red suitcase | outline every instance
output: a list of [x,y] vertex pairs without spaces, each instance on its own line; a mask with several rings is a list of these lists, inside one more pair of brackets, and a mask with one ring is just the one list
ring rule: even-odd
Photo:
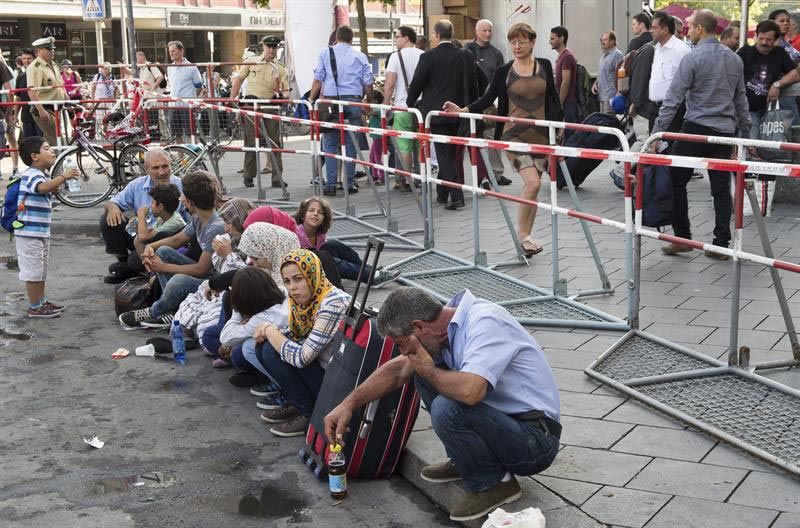
[[[300,457],[320,479],[327,478],[327,461],[329,444],[324,434],[324,417],[357,386],[382,365],[398,355],[399,351],[392,340],[379,335],[375,318],[364,309],[373,277],[369,277],[360,306],[355,305],[359,287],[358,285],[339,331],[329,346],[335,349],[321,387],[306,436],[306,444],[299,452]],[[343,438],[344,452],[348,461],[348,476],[354,478],[373,478],[390,476],[396,468],[419,411],[419,397],[413,383],[409,382],[401,388],[355,412],[349,426],[350,432]],[[367,263],[372,247],[376,252],[372,267],[374,273],[384,242],[370,237],[363,261]]]

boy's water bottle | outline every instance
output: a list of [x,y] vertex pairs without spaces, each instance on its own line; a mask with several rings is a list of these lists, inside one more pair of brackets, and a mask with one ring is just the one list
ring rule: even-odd
[[[134,216],[131,221],[126,227],[126,231],[130,236],[135,237],[137,236],[138,224],[138,216]],[[145,221],[148,228],[152,228],[155,224],[155,218],[151,211],[148,210]]]
[[126,227],[126,231],[130,236],[134,237],[137,235],[138,225],[138,217],[134,217],[127,225]]
[[172,344],[174,361],[180,365],[185,365],[187,360],[186,361],[185,344],[184,337],[181,325],[178,320],[173,320],[172,327]]
[[[66,182],[66,188],[70,193],[77,192],[81,191],[81,187],[80,176],[79,178],[71,179]],[[64,174],[78,168],[75,158],[71,157],[64,158],[64,161],[62,165]]]
[[333,499],[340,500],[346,498],[348,494],[347,488],[346,463],[346,458],[342,450],[342,444],[330,445],[328,460],[328,474],[330,495]]

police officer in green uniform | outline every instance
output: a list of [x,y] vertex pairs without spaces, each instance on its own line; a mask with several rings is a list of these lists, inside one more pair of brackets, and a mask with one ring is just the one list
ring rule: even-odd
[[[262,39],[263,49],[262,55],[257,58],[254,63],[245,65],[241,68],[239,76],[234,80],[231,90],[231,98],[236,99],[243,81],[247,79],[244,98],[267,99],[282,98],[282,94],[287,85],[287,76],[285,67],[277,61],[276,56],[280,39],[274,36],[267,36]],[[245,152],[244,171],[244,185],[252,188],[256,172],[256,152]],[[280,132],[280,122],[272,120],[261,120],[266,127],[267,135],[270,140],[270,146],[282,147],[282,140]],[[272,186],[278,188],[282,186],[282,158],[280,153],[274,153],[272,157],[273,163]],[[251,147],[255,145],[255,132],[252,118],[248,116],[243,116],[243,124],[244,144]],[[277,111],[262,110],[266,113],[277,113]]]
[[55,37],[44,37],[34,41],[31,45],[35,48],[37,57],[30,65],[26,71],[27,75],[27,85],[30,89],[30,98],[34,107],[31,112],[36,123],[42,131],[47,142],[52,146],[56,144],[55,107],[43,103],[47,101],[63,101],[68,100],[67,93],[63,86],[59,67],[54,63]]

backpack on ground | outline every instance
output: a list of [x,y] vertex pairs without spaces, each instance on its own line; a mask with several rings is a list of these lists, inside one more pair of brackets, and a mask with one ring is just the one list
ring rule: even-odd
[[115,288],[113,295],[114,306],[117,315],[130,311],[141,309],[149,307],[156,301],[158,292],[156,275],[152,277],[138,276],[129,279]]
[[22,226],[17,221],[19,193],[22,177],[17,177],[8,182],[4,199],[2,211],[2,216],[0,219],[0,225],[13,235],[15,229]]
[[[358,282],[340,329],[328,345],[333,351],[332,358],[324,376],[306,435],[306,443],[300,451],[301,458],[321,480],[327,477],[327,463],[330,446],[324,432],[324,417],[379,367],[399,355],[399,350],[390,337],[380,337],[375,317],[365,307],[373,277],[369,277],[360,305],[356,305],[360,283]],[[343,440],[343,450],[348,461],[347,476],[355,478],[375,478],[391,476],[399,463],[400,456],[411,432],[419,410],[420,399],[412,380],[385,396],[354,412]],[[376,253],[371,269],[375,271],[384,242],[370,237],[363,260],[364,265],[368,262],[370,251],[374,246]],[[362,264],[361,273],[366,272]]]

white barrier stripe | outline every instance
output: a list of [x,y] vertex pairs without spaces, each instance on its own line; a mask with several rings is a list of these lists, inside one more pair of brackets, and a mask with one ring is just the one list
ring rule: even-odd
[[726,137],[722,137],[677,133],[660,132],[653,135],[650,138],[692,142],[716,144],[732,146],[750,146],[760,148],[765,148],[795,152],[800,151],[800,144],[746,138]]

